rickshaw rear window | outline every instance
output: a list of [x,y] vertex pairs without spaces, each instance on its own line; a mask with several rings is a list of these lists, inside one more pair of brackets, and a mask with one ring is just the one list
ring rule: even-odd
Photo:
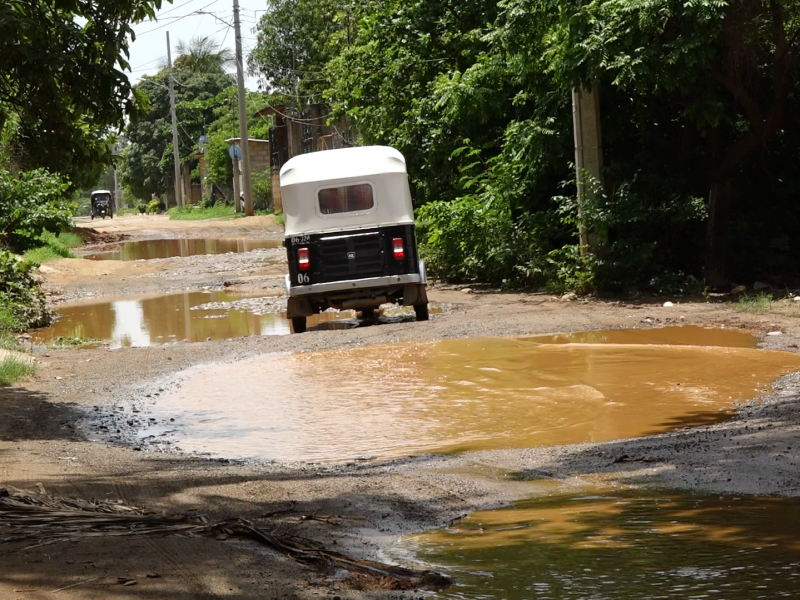
[[359,184],[355,185],[335,188],[328,188],[319,191],[318,196],[320,213],[324,215],[363,211],[368,210],[374,207],[374,199],[372,186],[368,184]]

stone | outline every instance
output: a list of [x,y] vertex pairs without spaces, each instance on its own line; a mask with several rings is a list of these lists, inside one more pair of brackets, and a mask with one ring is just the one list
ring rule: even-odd
[[780,331],[774,331],[766,333],[769,336],[780,336],[784,334]]
[[747,286],[745,285],[738,285],[734,287],[733,287],[731,291],[732,294],[742,294],[746,292],[747,290]]
[[674,305],[674,303],[667,301],[668,302],[664,302],[663,307],[667,308],[675,306]]
[[566,302],[576,301],[578,297],[574,292],[569,292],[565,294],[560,298],[561,301]]
[[770,289],[771,287],[770,285],[764,282],[758,281],[756,281],[753,285],[753,290],[756,291],[764,290],[766,289]]
[[796,296],[792,299],[793,301],[794,302],[800,302],[800,296]]
[[473,293],[473,290],[470,288],[463,288],[461,291],[462,293],[469,294]]

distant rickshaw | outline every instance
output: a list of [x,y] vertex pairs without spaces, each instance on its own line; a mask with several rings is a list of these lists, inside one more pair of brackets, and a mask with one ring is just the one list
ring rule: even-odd
[[113,218],[113,208],[112,193],[107,190],[97,190],[91,193],[91,216],[92,220],[96,217],[102,217],[104,220],[106,216]]

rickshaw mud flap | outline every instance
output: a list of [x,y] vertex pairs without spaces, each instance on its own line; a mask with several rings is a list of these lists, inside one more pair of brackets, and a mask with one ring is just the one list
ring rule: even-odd
[[295,297],[289,297],[287,303],[287,318],[290,319],[298,317],[306,317],[314,314],[313,308],[310,299],[304,296],[297,296]]
[[404,285],[403,290],[403,306],[410,306],[428,304],[427,292],[425,284],[412,284],[414,283]]

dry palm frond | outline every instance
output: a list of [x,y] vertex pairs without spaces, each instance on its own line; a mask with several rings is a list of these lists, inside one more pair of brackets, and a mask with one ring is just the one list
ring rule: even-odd
[[355,587],[402,590],[415,589],[439,589],[451,584],[449,579],[435,572],[415,570],[365,560],[326,550],[307,540],[274,534],[242,518],[210,523],[204,516],[158,516],[140,508],[109,501],[87,500],[0,489],[0,543],[35,541],[37,546],[67,540],[113,536],[168,535],[238,537],[254,540],[301,563],[327,573],[345,569],[350,576],[345,580]]

